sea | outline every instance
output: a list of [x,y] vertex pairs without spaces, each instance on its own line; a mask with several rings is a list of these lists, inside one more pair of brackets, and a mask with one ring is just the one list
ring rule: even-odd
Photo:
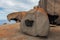
[[11,24],[16,23],[16,22],[12,20],[12,21],[9,22],[8,20],[0,20],[0,25],[3,25],[4,23]]

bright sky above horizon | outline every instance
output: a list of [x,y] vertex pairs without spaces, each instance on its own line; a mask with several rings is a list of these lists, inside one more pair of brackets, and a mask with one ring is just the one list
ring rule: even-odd
[[25,11],[32,9],[34,6],[38,5],[38,1],[40,0],[0,0],[0,20],[7,20],[7,15],[12,12]]

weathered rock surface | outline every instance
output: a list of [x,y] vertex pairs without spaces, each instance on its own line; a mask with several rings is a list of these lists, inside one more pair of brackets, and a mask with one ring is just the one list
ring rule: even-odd
[[49,14],[53,15],[57,14],[55,15],[60,15],[60,0],[40,0],[39,2],[39,6],[45,9]]
[[49,15],[55,16],[54,15],[59,16],[57,19],[54,17],[53,20],[55,18],[54,22],[56,22],[56,24],[60,24],[60,4],[60,0],[40,0],[39,3],[39,5],[37,5],[45,9]]
[[[47,36],[49,31],[49,20],[48,20],[48,17],[46,16],[47,14],[44,15],[43,13],[37,11],[37,12],[34,13],[28,13],[25,18],[21,20],[21,32],[26,33],[26,34],[29,34],[29,35],[36,36],[39,35],[39,36]],[[32,24],[32,26],[27,26],[27,25]],[[33,24],[32,23],[30,23],[31,22],[31,19],[33,21]],[[27,21],[26,20],[30,20],[30,22]],[[25,23],[25,21],[27,22]],[[27,24],[27,25],[26,25]]]
[[48,38],[46,38],[34,37],[23,34],[19,32],[20,30],[20,25],[19,27],[20,23],[15,23],[17,24],[9,24],[0,26],[0,40],[60,40],[60,26],[52,27],[50,28],[50,32]]

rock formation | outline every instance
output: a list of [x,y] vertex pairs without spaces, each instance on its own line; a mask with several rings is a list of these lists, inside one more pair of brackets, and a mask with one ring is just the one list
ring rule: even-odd
[[[52,20],[53,22],[56,22],[56,24],[60,24],[60,0],[41,0],[39,1],[39,5],[37,6],[44,8],[48,14],[54,16],[53,18],[53,20],[52,19],[49,19]],[[56,16],[59,16],[56,18]],[[55,15],[55,16],[54,15]],[[54,19],[55,18],[55,19]]]
[[33,36],[38,36],[36,35],[43,36],[48,36],[49,28],[49,22],[47,14],[43,9],[44,8],[37,7],[36,9],[37,11],[33,13],[29,13],[29,11],[26,16],[27,17],[23,17],[25,18],[21,20],[21,28],[20,29],[22,30],[19,30],[23,33]]

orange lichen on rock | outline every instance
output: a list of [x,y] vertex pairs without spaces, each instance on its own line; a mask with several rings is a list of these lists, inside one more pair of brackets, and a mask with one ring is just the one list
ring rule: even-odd
[[35,10],[43,14],[47,14],[47,12],[42,8],[38,6],[35,6],[34,9]]

